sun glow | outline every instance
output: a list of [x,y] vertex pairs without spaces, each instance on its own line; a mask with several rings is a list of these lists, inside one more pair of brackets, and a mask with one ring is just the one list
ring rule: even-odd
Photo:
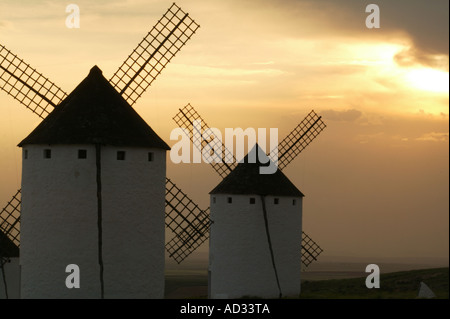
[[406,73],[406,80],[412,88],[416,88],[422,90],[434,92],[449,92],[449,73],[444,71],[428,68],[422,68],[418,69],[412,69]]

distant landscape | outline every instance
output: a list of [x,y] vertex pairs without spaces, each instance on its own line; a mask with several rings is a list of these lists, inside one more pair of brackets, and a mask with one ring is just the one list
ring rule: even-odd
[[380,289],[368,289],[365,285],[365,277],[359,278],[312,281],[303,281],[302,286],[301,299],[366,299],[413,299],[418,297],[420,283],[423,282],[433,291],[437,299],[449,299],[449,267],[445,268],[439,268],[416,270],[405,271],[381,274],[380,279]]
[[[426,258],[379,258],[375,260],[363,262],[362,258],[340,257],[332,257],[326,256],[302,271],[302,292],[300,298],[313,298],[317,299],[328,298],[407,298],[416,298],[421,281],[425,282],[439,299],[449,299],[449,275],[448,260],[441,260]],[[187,260],[179,265],[171,261],[166,261],[166,298],[171,299],[196,298],[206,298],[208,281],[207,274],[207,254],[201,254],[198,258]],[[365,272],[365,267],[370,263],[375,263],[380,267],[381,275],[381,289],[366,289],[365,284],[365,278],[369,274]]]

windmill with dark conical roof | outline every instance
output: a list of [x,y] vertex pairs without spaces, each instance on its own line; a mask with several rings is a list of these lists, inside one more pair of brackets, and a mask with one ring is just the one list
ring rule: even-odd
[[[172,220],[184,208],[177,206],[179,202],[193,202],[166,177],[166,151],[170,148],[131,107],[197,30],[199,25],[174,3],[125,61],[108,82],[96,65],[71,94],[66,93],[5,47],[0,44],[0,87],[44,120],[32,133],[19,144],[23,150],[22,190],[18,191],[0,213],[1,241],[6,238],[20,248],[21,276],[21,297],[140,298],[162,298],[164,290],[164,225],[170,213]],[[68,289],[66,267],[73,264],[79,267],[81,284],[79,289]],[[196,206],[189,210],[197,216],[203,212]],[[173,207],[167,215],[164,210],[168,207]]]
[[[205,147],[208,147],[207,151],[215,153],[217,149],[222,150],[222,154],[215,154],[215,156],[224,160],[221,162],[210,161],[210,165],[214,170],[222,179],[232,172],[237,165],[237,161],[232,152],[224,146],[221,139],[216,138],[212,130],[192,105],[188,104],[180,109],[173,119],[186,132],[193,132],[187,135],[202,154]],[[282,170],[290,164],[322,131],[326,126],[321,117],[312,110],[279,144],[276,151],[278,164],[277,166],[278,170]],[[200,218],[196,218],[195,223],[177,223],[176,220],[169,220],[170,224],[175,226],[177,236],[173,237],[166,245],[166,248],[169,253],[177,262],[181,262],[207,240],[209,235],[209,208],[202,213]],[[302,231],[302,244],[301,248],[302,264],[306,267],[316,260],[322,250],[312,238]],[[208,141],[202,139],[203,132],[208,132]],[[184,210],[182,215],[190,210]],[[275,154],[275,148],[271,153]],[[198,125],[193,125],[196,121]]]
[[[223,145],[221,139],[216,137],[204,120],[192,106],[189,104],[179,110],[173,120],[186,132],[192,132],[189,137],[201,153],[205,151],[211,152],[224,161],[210,162],[212,168],[224,179],[211,193],[211,221],[206,217],[193,226],[189,224],[178,231],[179,236],[176,236],[166,244],[167,251],[180,262],[190,254],[209,237],[209,230],[217,229],[215,237],[210,239],[210,270],[209,293],[210,297],[242,296],[245,291],[247,295],[251,292],[259,296],[274,296],[278,294],[297,294],[300,290],[299,278],[301,265],[306,267],[316,260],[323,250],[315,241],[301,229],[301,212],[302,194],[287,178],[281,171],[293,161],[321,132],[326,126],[321,117],[312,111],[271,151],[268,157],[256,147],[249,154],[270,158],[272,162],[277,162],[277,169],[273,176],[259,176],[261,164],[238,164],[232,152]],[[293,255],[283,254],[282,260],[276,261],[276,255],[270,254],[274,277],[267,272],[268,264],[257,266],[268,255],[263,253],[254,259],[248,259],[245,267],[232,256],[229,247],[229,243],[246,245],[246,249],[240,250],[242,255],[253,256],[252,247],[261,250],[272,251],[270,236],[269,214],[264,209],[266,200],[263,196],[270,196],[267,206],[273,204],[276,208],[281,207],[279,195],[290,197],[293,204],[286,209],[292,212],[292,222],[287,228],[290,232],[277,237],[287,236],[286,245],[277,251],[288,251]],[[240,204],[250,206],[253,211],[263,211],[259,215],[259,224],[265,216],[265,227],[253,230],[260,235],[265,228],[267,240],[249,242],[236,240],[239,236],[232,229],[238,230],[256,225],[244,220],[255,214],[239,214],[236,219],[227,219],[227,214],[216,213],[215,216],[226,224],[219,223],[212,213],[212,209],[218,199],[215,194],[220,197],[226,196],[226,204],[233,204],[233,193],[252,197]],[[247,281],[251,278],[263,279],[266,275],[273,279],[266,283],[252,284]],[[278,277],[277,264],[286,262],[285,266],[279,266],[286,274]],[[251,272],[258,272],[259,267],[267,267],[263,276],[259,276]],[[240,281],[232,278],[234,270],[236,276],[246,280]],[[203,139],[203,133],[207,131],[208,141]],[[238,206],[237,211],[248,210],[242,206]],[[235,284],[233,289],[229,290],[231,281]],[[221,150],[223,154],[215,154],[216,150]],[[226,209],[234,209],[231,205]],[[273,287],[278,287],[275,293]],[[230,225],[234,226],[227,230]],[[222,258],[223,254],[228,257]],[[226,279],[221,279],[224,275]]]
[[[22,297],[72,297],[94,298],[104,291],[109,298],[133,297],[140,298],[147,297],[158,298],[163,296],[164,286],[164,202],[166,151],[170,148],[134,110],[102,75],[101,70],[94,66],[88,75],[73,92],[54,109],[19,146],[23,149],[21,228]],[[69,289],[63,284],[67,275],[64,271],[68,264],[76,264],[82,273],[83,285],[78,289]],[[102,272],[102,280],[99,286],[98,273]]]
[[265,298],[272,298],[284,295],[298,295],[300,291],[301,254],[300,256],[302,233],[302,206],[303,194],[279,169],[273,174],[260,174],[260,168],[269,160],[257,144],[249,154],[256,153],[256,161],[249,160],[249,155],[210,192],[211,201],[210,206],[211,215],[209,265],[209,298],[239,298],[245,296],[257,296]]

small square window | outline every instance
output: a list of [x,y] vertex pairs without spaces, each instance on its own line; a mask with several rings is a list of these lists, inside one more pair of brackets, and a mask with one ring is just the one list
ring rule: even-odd
[[279,198],[274,198],[274,204],[277,205],[279,204]]
[[256,199],[252,197],[250,199],[250,204],[255,204],[256,203]]
[[117,160],[125,160],[125,151],[117,151]]
[[24,159],[28,159],[28,150],[24,150]]
[[149,162],[153,162],[154,160],[154,156],[153,152],[149,152],[148,155],[148,160]]
[[211,198],[213,199],[213,202],[215,205],[216,201],[216,197]]
[[51,157],[51,149],[44,149],[44,151],[43,155],[45,159],[50,159]]
[[227,200],[227,202],[231,204],[232,202],[232,197],[228,197]]
[[294,207],[296,205],[296,201],[297,200],[293,199],[292,204]]
[[78,152],[78,159],[86,159],[87,157],[87,150],[83,149],[79,149]]

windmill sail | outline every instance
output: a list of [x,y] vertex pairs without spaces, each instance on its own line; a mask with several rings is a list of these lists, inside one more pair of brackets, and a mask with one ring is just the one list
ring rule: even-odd
[[200,26],[186,13],[174,3],[123,63],[110,80],[111,83],[130,105],[133,105],[152,83],[176,54],[186,43]]
[[202,213],[195,217],[194,221],[190,222],[188,226],[184,228],[182,228],[178,235],[172,238],[166,245],[166,249],[169,254],[169,257],[173,258],[177,263],[180,263],[192,253],[200,246],[209,238],[209,209],[202,211]]
[[18,247],[20,246],[20,216],[21,194],[21,190],[18,190],[13,196],[11,200],[7,204],[0,212],[0,231],[13,243]]
[[[173,118],[179,127],[185,129],[189,132],[193,132],[189,136],[191,140],[201,153],[204,145],[207,142],[202,139],[202,132],[211,129],[195,109],[189,104],[188,104],[180,109],[178,113]],[[222,153],[220,157],[224,160],[222,163],[211,162],[210,164],[215,171],[224,179],[237,165],[236,160],[232,152],[231,152],[223,145],[222,141],[216,138],[212,134],[212,136],[208,143],[214,149],[222,149]],[[194,121],[198,121],[202,128],[194,126]],[[202,141],[202,143],[195,143],[196,139]]]
[[167,177],[166,182],[166,225],[175,235],[166,245],[166,249],[171,257],[179,263],[192,253],[195,249],[208,239],[209,235],[209,208],[205,210],[200,209],[186,194],[169,179]]
[[321,117],[319,116],[312,110],[280,143],[278,147],[278,167],[281,171],[306,148],[320,133],[326,126]]
[[45,118],[55,106],[59,104],[67,95],[67,94],[47,78],[33,68],[23,60],[18,57],[4,46],[0,44],[0,88],[24,105],[29,109],[40,117]]
[[301,260],[302,264],[306,267],[308,267],[312,262],[317,261],[317,257],[323,252],[323,249],[310,237],[304,232],[302,232],[301,258]]

